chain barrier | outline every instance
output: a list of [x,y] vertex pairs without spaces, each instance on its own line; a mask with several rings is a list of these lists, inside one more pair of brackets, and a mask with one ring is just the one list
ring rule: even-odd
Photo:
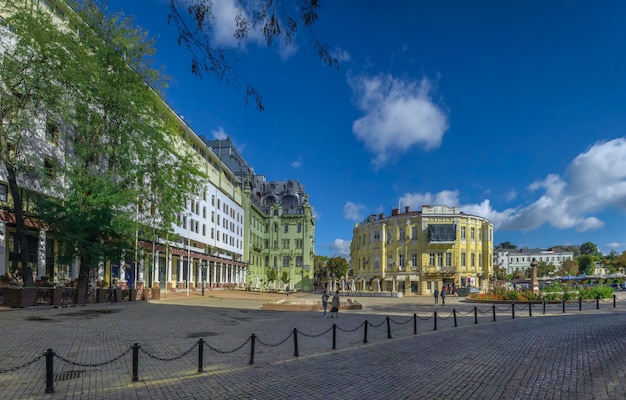
[[[481,310],[480,308],[476,307],[476,310],[480,313],[488,313],[492,312],[492,308],[490,308],[485,311]],[[473,309],[471,312],[473,313]],[[507,309],[508,310],[503,310],[505,311],[509,310]]]
[[274,344],[265,343],[258,338],[258,336],[256,337],[256,341],[265,346],[270,347],[277,347],[283,344],[293,335],[293,330],[287,337],[278,343]]
[[427,316],[429,317],[424,317],[416,316],[418,320],[419,319],[425,321],[429,320],[434,317],[431,315]]
[[516,310],[523,310],[527,309],[528,305],[522,306],[516,305]]
[[456,311],[459,316],[467,316],[474,313],[474,310],[472,309],[468,311],[469,312],[464,313],[457,310],[458,311]]
[[180,359],[187,355],[194,349],[197,347],[199,342],[196,342],[190,349],[177,356],[169,358],[165,358],[156,356],[152,354],[147,351],[142,347],[139,348],[140,351],[149,357],[156,360],[161,361],[172,361]]
[[344,329],[337,326],[337,329],[343,332],[348,333],[353,332],[357,330],[363,326],[364,326],[365,322],[353,329]]
[[438,313],[437,317],[438,319],[442,320],[446,320],[450,319],[453,315],[453,312],[449,312],[451,313],[446,317],[441,317]]
[[386,323],[386,319],[384,320],[380,323],[381,324],[375,325],[373,324],[368,322],[369,326],[373,327],[374,328],[380,327],[381,326]]
[[6,369],[0,369],[0,374],[10,372],[14,372],[23,368],[25,368],[38,361],[45,356],[45,354],[37,357],[32,360],[25,363],[20,366],[18,366]]
[[505,309],[501,309],[496,307],[496,310],[502,312],[507,312],[511,310],[512,309],[512,305],[510,306],[509,307]]
[[413,315],[406,320],[407,321],[402,322],[398,322],[391,318],[390,319],[391,322],[395,324],[402,325],[406,324],[413,321]]
[[[318,334],[308,334],[301,331],[298,331],[298,333],[305,337],[314,338],[320,337],[328,333],[332,330],[332,326],[330,326],[327,330]],[[363,325],[362,323],[361,327]]]
[[132,347],[118,356],[110,360],[98,363],[79,363],[65,358],[55,353],[54,354],[55,357],[62,361],[75,366],[86,367],[98,367],[113,363],[119,360],[132,351]]
[[247,344],[251,341],[251,337],[247,337],[249,338],[243,343],[239,346],[231,350],[226,350],[228,351],[218,349],[213,347],[205,341],[204,343],[209,349],[220,354],[228,354],[233,353],[241,349]]

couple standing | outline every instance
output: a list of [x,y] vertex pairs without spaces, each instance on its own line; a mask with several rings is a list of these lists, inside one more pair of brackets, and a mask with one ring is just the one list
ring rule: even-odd
[[[339,304],[340,303],[339,298],[339,294],[338,289],[333,296],[331,304],[331,308],[330,312],[331,318],[338,318]],[[327,316],[327,310],[329,295],[325,289],[322,296],[323,316],[325,319]]]

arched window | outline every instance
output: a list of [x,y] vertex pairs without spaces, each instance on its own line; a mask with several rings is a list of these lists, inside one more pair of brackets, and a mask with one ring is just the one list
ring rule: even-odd
[[292,195],[287,195],[282,198],[282,205],[285,206],[297,206],[298,204],[298,198]]

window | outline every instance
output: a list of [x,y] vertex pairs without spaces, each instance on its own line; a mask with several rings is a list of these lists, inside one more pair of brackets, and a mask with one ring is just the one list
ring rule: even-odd
[[464,240],[466,239],[466,227],[462,226],[464,227],[461,227],[461,239]]
[[44,160],[44,173],[47,178],[51,179],[55,179],[56,177],[56,167],[54,161],[51,159],[46,157]]
[[207,209],[205,205],[203,208],[203,218],[206,219],[207,215]]
[[475,255],[473,252],[471,255],[471,267],[474,268],[476,266],[475,261]]
[[298,267],[302,267],[303,265],[303,260],[302,256],[296,256],[296,266]]
[[435,255],[434,253],[430,253],[429,258],[429,266],[435,266]]
[[283,267],[289,267],[290,261],[290,257],[288,256],[283,256]]
[[438,253],[437,256],[438,260],[438,264],[439,266],[443,266],[443,253]]
[[393,257],[392,256],[388,256],[387,267],[388,270],[392,268],[393,261]]
[[391,243],[393,240],[393,234],[391,230],[388,230],[387,237],[388,243]]
[[0,184],[0,201],[7,201],[8,191],[8,187],[5,185],[4,184]]
[[373,233],[373,241],[379,241],[380,239],[380,232],[377,231]]
[[466,267],[466,253],[461,253],[461,265],[462,267]]
[[286,223],[284,226],[284,233],[288,233],[289,229],[289,225]]
[[412,265],[413,267],[417,267],[417,254],[415,253],[414,252],[411,256],[412,261]]
[[399,265],[400,269],[403,269],[404,267],[404,256],[405,255],[401,254],[399,256]]
[[470,238],[473,242],[475,239],[475,228],[473,227],[471,227],[470,236]]
[[416,241],[418,236],[417,229],[417,227],[412,227],[411,239],[414,241]]
[[302,232],[302,224],[300,223],[298,223],[297,228],[297,232],[300,233]]
[[59,133],[59,123],[51,119],[46,120],[46,137],[47,141],[51,143],[56,144],[58,143]]
[[451,261],[452,255],[451,253],[446,253],[446,266],[450,266],[452,265]]
[[283,249],[289,249],[290,244],[290,240],[288,239],[283,239]]

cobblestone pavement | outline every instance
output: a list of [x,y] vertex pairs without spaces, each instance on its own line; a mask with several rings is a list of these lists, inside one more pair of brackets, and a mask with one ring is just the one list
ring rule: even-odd
[[[101,304],[58,309],[46,308],[0,311],[0,399],[439,399],[626,399],[626,298],[613,301],[568,303],[564,313],[561,304],[548,304],[544,315],[542,305],[497,305],[468,303],[448,297],[446,306],[433,306],[433,298],[354,298],[363,305],[363,310],[342,310],[339,319],[323,318],[321,312],[259,310],[264,302],[285,299],[280,295],[215,290],[202,297],[198,293],[162,295],[161,301]],[[53,393],[46,393],[46,349],[53,349]],[[133,382],[133,343],[138,344],[137,382]],[[317,300],[319,295],[295,294],[290,299]],[[198,372],[200,342],[203,347],[203,372]]]

